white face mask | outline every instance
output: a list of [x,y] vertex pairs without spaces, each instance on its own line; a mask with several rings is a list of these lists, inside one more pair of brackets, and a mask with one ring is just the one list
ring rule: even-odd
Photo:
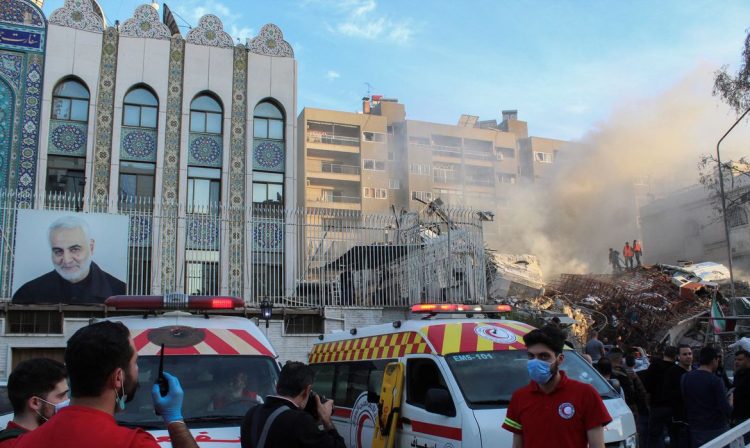
[[[45,403],[53,407],[54,409],[53,415],[57,414],[59,411],[70,404],[70,399],[67,399],[63,401],[56,404],[54,404],[48,401],[41,398],[42,397],[36,397],[38,398]],[[37,414],[46,421],[50,420],[49,419],[45,417],[40,413],[37,410]]]

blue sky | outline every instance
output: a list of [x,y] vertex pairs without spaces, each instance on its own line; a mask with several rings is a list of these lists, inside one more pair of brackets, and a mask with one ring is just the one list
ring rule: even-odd
[[[172,0],[168,5],[193,26],[204,12],[216,14],[224,21],[225,30],[235,37],[251,37],[267,22],[278,24],[293,47],[299,64],[298,108],[313,107],[355,111],[371,84],[371,93],[395,97],[406,104],[407,118],[453,124],[463,112],[478,115],[483,119],[499,118],[502,109],[519,109],[519,118],[528,121],[531,135],[567,139],[579,138],[605,120],[620,103],[657,96],[698,67],[712,71],[726,64],[735,69],[739,61],[746,30],[750,25],[750,1],[631,1],[411,0]],[[99,0],[110,22],[126,20],[143,0]],[[48,16],[63,0],[46,0],[44,10]]]

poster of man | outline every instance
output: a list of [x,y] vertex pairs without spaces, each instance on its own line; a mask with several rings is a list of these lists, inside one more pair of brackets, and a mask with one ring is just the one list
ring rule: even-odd
[[100,304],[110,296],[126,293],[128,224],[127,216],[85,213],[31,210],[20,210],[18,216],[15,255],[12,304]]

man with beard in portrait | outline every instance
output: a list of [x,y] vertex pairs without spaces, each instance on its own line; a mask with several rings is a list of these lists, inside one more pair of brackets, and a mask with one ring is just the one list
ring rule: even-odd
[[[99,448],[103,447],[134,448],[160,448],[152,435],[140,429],[119,426],[114,417],[115,413],[125,410],[127,403],[132,400],[138,390],[138,376],[137,353],[128,329],[120,322],[103,321],[81,328],[69,339],[65,353],[71,397],[70,404],[39,428],[18,438],[17,448],[45,447],[68,448]],[[183,391],[177,378],[164,371],[169,386],[166,396],[161,396],[158,384],[152,385],[151,394],[155,411],[161,416],[168,430],[173,448],[198,448],[182,417]]]
[[54,270],[26,283],[17,290],[12,298],[12,302],[18,304],[58,303],[76,304],[103,303],[109,296],[125,294],[126,286],[124,282],[105,272],[92,260],[96,243],[91,237],[90,229],[86,221],[76,216],[64,216],[54,221],[49,228],[48,236],[51,252],[51,259]]

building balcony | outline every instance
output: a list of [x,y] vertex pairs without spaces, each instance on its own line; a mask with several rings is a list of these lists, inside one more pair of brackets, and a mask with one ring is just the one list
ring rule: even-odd
[[344,152],[359,152],[360,142],[360,138],[357,136],[349,136],[309,131],[306,137],[307,146],[326,150]]
[[349,196],[337,194],[331,194],[327,192],[323,192],[322,194],[307,198],[307,206],[314,207],[337,209],[346,210],[361,210],[361,196]]
[[361,170],[359,166],[340,164],[328,162],[314,161],[308,160],[306,169],[307,177],[313,178],[311,177],[325,179],[351,181],[356,182],[360,181]]

